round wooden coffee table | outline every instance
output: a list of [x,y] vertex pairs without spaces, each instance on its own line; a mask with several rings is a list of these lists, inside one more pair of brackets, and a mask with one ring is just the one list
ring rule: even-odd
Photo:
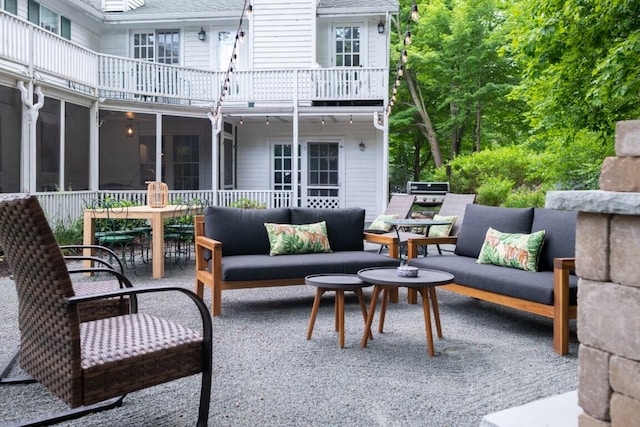
[[[306,284],[317,288],[309,324],[307,336],[307,340],[311,339],[317,313],[322,295],[326,292],[331,291],[336,291],[335,304],[335,327],[339,334],[339,343],[340,347],[344,347],[344,291],[353,291],[357,296],[363,317],[366,322],[367,316],[366,306],[362,290],[362,288],[371,286],[371,284],[362,281],[356,275],[350,274],[318,274],[305,277]],[[370,329],[365,329],[365,336],[372,338]]]
[[[442,334],[435,286],[448,284],[454,282],[454,275],[439,270],[420,269],[417,277],[405,277],[397,275],[397,269],[393,267],[387,268],[369,268],[358,271],[357,276],[363,281],[375,285],[372,296],[371,303],[364,331],[370,330],[379,294],[383,291],[383,300],[380,313],[379,333],[383,331],[385,314],[389,297],[389,290],[405,287],[416,290],[422,297],[428,353],[431,357],[435,355],[434,349],[429,306],[431,301],[438,337],[442,339]],[[366,347],[370,335],[364,332],[361,342],[361,347]]]

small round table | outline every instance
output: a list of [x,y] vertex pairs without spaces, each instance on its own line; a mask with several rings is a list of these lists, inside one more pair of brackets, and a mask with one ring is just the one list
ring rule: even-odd
[[[428,352],[430,356],[435,356],[430,315],[429,300],[433,311],[438,337],[442,339],[442,334],[435,286],[448,284],[453,282],[454,278],[452,274],[438,270],[420,269],[417,277],[405,277],[397,275],[397,269],[393,267],[388,268],[369,268],[360,270],[357,274],[360,279],[374,285],[370,307],[364,331],[370,330],[379,294],[383,291],[383,300],[380,313],[379,333],[383,331],[385,314],[390,290],[399,287],[405,287],[416,290],[422,297]],[[364,332],[361,342],[361,347],[366,347],[370,335]]]
[[[350,274],[317,274],[305,277],[305,282],[307,285],[317,287],[307,334],[307,340],[311,339],[317,313],[322,295],[328,291],[336,291],[335,306],[335,327],[339,334],[339,344],[342,349],[344,346],[344,291],[353,291],[357,296],[363,316],[366,322],[367,316],[366,306],[362,290],[362,288],[371,286],[371,284],[362,281],[356,275]],[[370,329],[366,329],[365,337],[373,339]]]

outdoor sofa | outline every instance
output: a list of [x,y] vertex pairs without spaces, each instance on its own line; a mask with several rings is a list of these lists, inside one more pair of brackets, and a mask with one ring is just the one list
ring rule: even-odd
[[[305,284],[304,278],[311,274],[333,273],[354,274],[361,269],[369,267],[398,267],[399,261],[395,258],[364,250],[363,240],[376,241],[380,236],[364,234],[365,210],[360,208],[320,209],[295,208],[247,209],[220,207],[207,207],[203,215],[195,216],[196,292],[202,299],[205,286],[211,289],[212,297],[211,313],[214,317],[222,313],[222,290]],[[302,225],[324,222],[326,226],[326,237],[328,241],[328,252],[269,255],[273,248],[265,224]],[[397,239],[384,239],[391,247],[389,252],[397,254]]]
[[[465,208],[464,221],[457,237],[410,239],[409,244],[409,266],[442,270],[455,274],[455,283],[438,287],[475,298],[547,317],[553,319],[554,351],[562,356],[568,353],[569,320],[577,317],[577,293],[578,279],[574,272],[575,264],[575,234],[577,213],[573,212],[539,208],[507,208],[483,206],[470,204]],[[536,272],[502,265],[490,263],[479,263],[478,259],[483,249],[493,251],[493,255],[486,256],[487,252],[482,253],[483,262],[497,253],[496,230],[500,232],[501,237],[511,233],[530,234],[545,230],[541,248],[527,253],[513,247],[501,246],[502,254],[531,262],[537,251],[538,258]],[[454,254],[430,255],[418,258],[419,246],[427,244],[446,244],[455,243]],[[507,264],[511,265],[518,260],[507,260]],[[495,230],[487,234],[490,227]]]

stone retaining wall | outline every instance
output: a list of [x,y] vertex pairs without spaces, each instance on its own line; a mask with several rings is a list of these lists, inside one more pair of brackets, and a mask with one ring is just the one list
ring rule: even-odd
[[551,192],[547,194],[547,208],[579,210],[576,228],[576,272],[579,278],[577,331],[580,344],[578,401],[584,412],[579,419],[579,427],[640,426],[640,120],[618,122],[616,130],[616,156],[604,160],[600,180],[600,191]]

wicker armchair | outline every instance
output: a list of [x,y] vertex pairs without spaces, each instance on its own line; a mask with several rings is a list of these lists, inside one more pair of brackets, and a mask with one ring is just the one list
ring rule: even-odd
[[[202,380],[197,426],[206,426],[208,417],[211,387],[211,319],[203,302],[192,291],[178,287],[156,287],[128,288],[97,294],[75,295],[65,260],[35,196],[0,198],[0,244],[4,249],[15,280],[19,300],[20,356],[21,367],[73,409],[49,419],[48,423],[64,420],[121,405],[124,394],[201,372]],[[202,320],[202,332],[193,331],[171,321],[146,314],[135,313],[82,322],[76,305],[87,302],[153,292],[179,292],[190,298],[198,310]]]

